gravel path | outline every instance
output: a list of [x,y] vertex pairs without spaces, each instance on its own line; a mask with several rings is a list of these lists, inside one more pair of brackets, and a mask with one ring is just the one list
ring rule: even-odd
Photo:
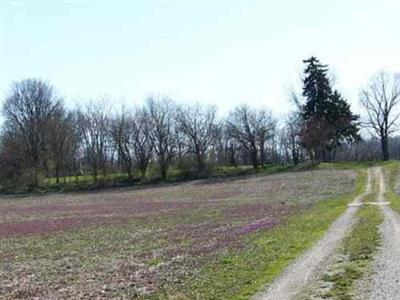
[[[373,268],[374,270],[368,284],[363,284],[362,287],[364,291],[360,293],[360,297],[356,297],[359,299],[381,300],[386,299],[400,299],[400,216],[388,206],[384,205],[381,207],[385,220],[381,226],[380,230],[383,238],[381,247],[376,256]],[[380,180],[380,186],[378,198],[378,202],[384,202],[385,184],[381,169],[378,169]]]
[[[342,240],[346,234],[354,224],[355,220],[354,216],[359,207],[355,205],[349,207],[332,225],[326,234],[321,240],[287,268],[267,289],[258,293],[251,298],[254,300],[275,300],[294,299],[301,293],[303,289],[313,281],[317,279],[319,274],[325,269],[329,263],[329,259],[335,251],[340,245]],[[362,202],[363,197],[371,192],[371,171],[368,169],[368,181],[366,191],[354,199],[354,204]],[[400,246],[397,250],[400,251]]]

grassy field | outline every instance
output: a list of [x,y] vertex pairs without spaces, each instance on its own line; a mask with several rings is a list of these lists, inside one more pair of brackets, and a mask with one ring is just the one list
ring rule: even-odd
[[274,278],[290,262],[322,236],[331,223],[346,209],[346,203],[364,187],[365,176],[358,177],[354,170],[315,170],[304,172],[281,173],[273,175],[226,179],[202,180],[162,186],[154,188],[124,189],[92,193],[59,194],[0,199],[0,297],[5,299],[38,297],[43,298],[113,298],[231,299],[245,299]]
[[386,189],[385,196],[387,200],[391,202],[391,208],[395,210],[400,213],[400,164],[396,163],[397,162],[392,162],[392,163],[385,165],[384,169],[383,170],[385,174],[386,182]]
[[110,188],[136,186],[137,187],[146,187],[160,184],[184,182],[201,179],[214,179],[238,177],[243,177],[256,174],[261,175],[265,175],[274,174],[282,172],[301,170],[303,167],[296,167],[292,165],[277,165],[267,164],[255,170],[252,166],[247,165],[235,166],[210,166],[204,173],[200,174],[192,170],[179,169],[175,167],[171,167],[168,171],[166,179],[161,179],[157,166],[151,166],[146,173],[145,177],[137,170],[133,172],[130,179],[126,173],[109,171],[106,175],[98,174],[96,181],[94,176],[89,173],[84,175],[70,176],[61,176],[58,183],[56,177],[42,177],[38,187],[34,188],[20,184],[14,185],[0,186],[0,194],[25,194],[55,192],[66,192],[91,191]]
[[[378,247],[381,241],[379,230],[379,226],[383,221],[383,217],[379,207],[375,206],[367,205],[361,207],[357,214],[357,222],[355,226],[344,240],[342,248],[339,252],[338,261],[334,264],[329,272],[323,276],[322,280],[327,283],[331,283],[333,287],[326,291],[322,291],[319,296],[323,299],[348,300],[354,299],[354,294],[356,294],[357,282],[366,276],[371,273],[371,264]],[[374,193],[370,200],[376,200]]]
[[[209,173],[209,176],[240,175],[241,173],[245,173],[252,170],[252,166],[243,166],[232,167],[224,166],[220,166],[212,168]],[[64,184],[87,183],[89,184],[94,183],[94,176],[89,174],[85,175],[59,177],[60,184]],[[97,177],[97,181],[118,180],[128,180],[128,173],[110,173],[104,177],[101,173]],[[183,170],[171,167],[168,171],[167,176],[172,182],[180,178],[184,177]],[[147,170],[144,181],[148,180],[150,181],[154,178],[159,176],[158,172],[158,168],[155,166],[153,166]],[[45,186],[52,185],[56,185],[56,179],[57,178],[53,177],[42,179],[42,185]],[[132,179],[135,181],[143,181],[142,174],[137,170],[132,171]],[[281,166],[266,166],[265,169],[275,169]]]

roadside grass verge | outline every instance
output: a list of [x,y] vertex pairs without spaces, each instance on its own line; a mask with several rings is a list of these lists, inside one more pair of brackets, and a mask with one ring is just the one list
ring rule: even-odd
[[[379,207],[370,205],[359,207],[359,209],[356,215],[357,222],[344,240],[341,248],[335,257],[335,260],[326,273],[321,276],[319,287],[312,288],[312,293],[318,297],[324,299],[347,300],[353,299],[358,280],[365,277],[370,271],[370,266],[381,240],[379,230],[379,226],[383,221],[383,217]],[[363,198],[363,202],[374,202],[379,192],[379,182],[374,175],[371,182],[371,192]]]
[[352,200],[354,196],[364,191],[366,180],[366,173],[362,171],[358,177],[355,193],[344,197],[319,202],[313,207],[287,219],[283,225],[269,232],[261,232],[247,238],[245,248],[238,251],[227,251],[221,254],[217,261],[207,265],[197,274],[185,284],[185,292],[188,298],[211,299],[247,299],[272,281],[277,276],[294,260],[323,236],[333,222],[346,210],[348,202]]
[[369,205],[361,207],[357,213],[358,219],[356,225],[344,241],[343,247],[340,253],[340,259],[329,273],[325,274],[322,279],[325,282],[332,283],[332,287],[326,292],[322,293],[321,297],[325,299],[329,299],[348,300],[353,299],[353,291],[356,282],[367,274],[370,270],[371,263],[380,243],[379,225],[384,221],[379,207]]
[[400,197],[396,189],[398,189],[398,182],[397,184],[400,168],[400,164],[397,162],[393,162],[390,164],[385,165],[384,170],[385,174],[386,174],[385,178],[387,178],[386,183],[386,187],[385,196],[386,198],[390,203],[391,208],[398,212],[400,212]]

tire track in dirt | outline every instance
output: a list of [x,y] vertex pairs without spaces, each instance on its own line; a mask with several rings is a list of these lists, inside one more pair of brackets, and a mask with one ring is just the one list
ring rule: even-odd
[[358,204],[362,202],[364,197],[368,195],[372,189],[371,183],[372,177],[370,168],[368,171],[368,180],[365,192],[355,198],[352,204],[331,226],[325,236],[293,263],[289,265],[283,273],[264,290],[254,295],[251,300],[276,300],[293,299],[300,295],[304,288],[317,279],[319,274],[328,266],[333,253],[340,247],[342,241],[346,234],[352,227],[355,223],[355,214],[359,208]]
[[357,299],[366,299],[381,300],[386,299],[391,300],[396,299],[400,299],[400,216],[387,205],[383,205],[386,200],[385,197],[385,183],[381,168],[379,168],[378,172],[380,180],[379,185],[378,202],[382,203],[381,208],[385,220],[381,226],[380,231],[382,235],[382,244],[376,256],[374,263],[372,276],[359,286],[363,290],[360,290]]

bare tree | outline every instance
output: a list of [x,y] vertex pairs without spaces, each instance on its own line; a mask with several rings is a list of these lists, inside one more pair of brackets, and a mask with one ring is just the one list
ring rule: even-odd
[[147,168],[152,154],[153,147],[152,145],[150,131],[151,133],[151,125],[149,121],[149,117],[146,111],[142,108],[137,108],[134,113],[132,120],[132,138],[133,152],[135,157],[136,163],[138,167],[141,172],[143,178],[145,177]]
[[284,134],[288,141],[288,148],[290,149],[291,155],[291,159],[294,165],[297,165],[299,162],[299,141],[301,129],[301,117],[298,112],[294,112],[289,115],[289,116],[286,123],[286,126]]
[[235,108],[229,115],[226,121],[227,132],[229,136],[241,144],[250,155],[250,159],[254,168],[258,168],[258,152],[257,145],[256,134],[252,126],[254,114],[250,107],[246,105],[242,105]]
[[61,100],[57,97],[53,87],[47,82],[35,79],[28,79],[12,84],[10,93],[6,98],[3,105],[3,114],[5,118],[5,125],[9,131],[13,133],[17,139],[21,141],[28,170],[31,175],[30,185],[38,186],[38,179],[39,171],[46,159],[46,137],[49,130],[50,121],[57,112],[61,110],[63,105]]
[[71,170],[75,176],[76,182],[79,182],[79,176],[84,173],[83,168],[83,162],[85,158],[84,143],[80,131],[79,121],[80,115],[76,109],[70,112],[71,117],[72,131],[73,139],[75,142],[71,145],[71,149],[70,166]]
[[205,168],[205,160],[207,152],[216,139],[218,132],[216,117],[216,106],[202,107],[198,104],[191,106],[180,106],[177,113],[177,120],[180,131],[187,137],[189,151],[193,153],[196,158],[197,170],[200,174]]
[[176,154],[177,164],[178,168],[183,168],[184,166],[184,159],[185,155],[189,152],[188,147],[188,143],[189,145],[188,139],[185,134],[184,135],[177,125],[175,129],[176,147]]
[[19,139],[21,138],[15,136],[13,132],[11,132],[6,129],[1,132],[0,147],[0,181],[2,185],[10,185],[14,186],[18,184],[24,183],[23,181],[25,169],[25,158],[23,146],[23,142]]
[[105,178],[106,172],[107,150],[110,140],[110,119],[109,117],[110,109],[105,100],[97,102],[91,102],[87,103],[83,110],[78,108],[77,117],[77,124],[80,136],[84,146],[86,157],[91,167],[95,182],[97,179],[99,170],[103,170],[103,175]]
[[[219,120],[217,127],[215,140],[214,145],[215,143],[214,147],[216,154],[216,163],[222,165],[229,165],[230,163],[229,146],[230,139],[227,135],[224,121]],[[234,165],[234,162],[231,164]]]
[[256,138],[259,146],[260,154],[260,161],[261,165],[264,165],[266,161],[266,144],[267,140],[272,138],[275,135],[276,121],[273,117],[272,114],[264,109],[263,109],[256,112],[254,121],[253,126],[256,134]]
[[73,117],[71,113],[67,114],[67,113],[64,109],[60,109],[55,113],[51,119],[49,124],[48,143],[48,148],[49,156],[51,160],[54,165],[55,174],[56,178],[56,182],[59,184],[60,172],[66,169],[68,160],[72,155],[74,148],[74,144],[76,143],[75,136],[73,130],[72,117]]
[[132,125],[133,119],[131,114],[123,106],[121,110],[114,118],[111,123],[111,136],[115,147],[118,154],[119,159],[128,175],[128,179],[132,179],[133,157],[131,147],[132,149]]
[[226,121],[227,132],[229,136],[242,146],[248,153],[250,157],[250,160],[254,168],[258,168],[259,163],[258,155],[262,150],[263,154],[263,159],[265,159],[265,142],[270,137],[272,132],[275,127],[275,122],[272,117],[271,114],[263,110],[258,112],[247,105],[242,105],[237,107],[230,113]]
[[386,72],[381,72],[374,75],[365,89],[361,93],[360,101],[367,114],[367,127],[372,128],[380,139],[382,155],[384,161],[389,160],[389,136],[394,130],[400,115],[397,109],[400,101],[400,74],[390,74]]
[[146,102],[145,111],[148,117],[149,127],[149,133],[152,143],[153,148],[157,157],[160,169],[161,177],[165,179],[172,159],[176,150],[175,121],[175,105],[169,98],[163,98],[149,97]]

